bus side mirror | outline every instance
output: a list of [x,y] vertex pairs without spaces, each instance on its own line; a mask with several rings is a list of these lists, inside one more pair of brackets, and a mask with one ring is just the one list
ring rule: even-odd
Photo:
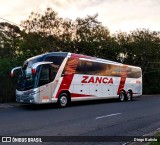
[[21,66],[17,67],[16,67],[11,70],[10,76],[13,77],[14,75],[14,71],[22,68]]
[[38,62],[34,64],[33,64],[31,69],[32,73],[32,74],[36,74],[36,70],[38,66],[46,64],[52,64],[54,62]]

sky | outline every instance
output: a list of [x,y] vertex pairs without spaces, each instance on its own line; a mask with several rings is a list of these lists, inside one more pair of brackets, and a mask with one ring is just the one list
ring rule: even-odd
[[27,20],[31,12],[37,12],[42,13],[49,7],[56,11],[60,17],[67,18],[74,20],[78,17],[84,18],[88,15],[93,15],[98,13],[98,19],[102,24],[104,26],[108,27],[111,33],[115,33],[120,31],[129,32],[134,30],[138,28],[143,28],[148,29],[152,31],[160,31],[160,0],[0,0],[0,22],[4,22],[4,18],[19,25],[22,20]]

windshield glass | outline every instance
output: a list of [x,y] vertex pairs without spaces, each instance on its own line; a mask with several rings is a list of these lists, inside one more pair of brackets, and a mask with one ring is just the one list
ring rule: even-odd
[[[20,73],[18,82],[17,89],[18,90],[22,91],[32,89],[38,87],[39,87],[46,84],[51,82],[54,81],[54,80],[61,65],[64,59],[64,57],[58,56],[49,56],[44,59],[43,61],[41,57],[39,57],[33,58],[26,61],[25,61],[23,65]],[[32,69],[31,69],[33,64],[41,61],[54,62],[51,64],[45,64],[41,65],[36,68],[36,74],[32,74]]]
[[41,61],[41,59],[39,58],[37,58],[32,60],[26,61],[25,61],[20,72],[17,86],[17,90],[24,91],[24,90],[28,90],[34,88],[36,84],[34,83],[37,81],[35,81],[37,78],[37,74],[32,74],[32,71],[31,66],[35,63]]
[[23,74],[19,75],[18,83],[17,88],[17,90],[21,90],[22,91],[34,88],[35,76],[34,77],[31,73],[29,76],[29,73],[26,77],[26,75],[21,75]]

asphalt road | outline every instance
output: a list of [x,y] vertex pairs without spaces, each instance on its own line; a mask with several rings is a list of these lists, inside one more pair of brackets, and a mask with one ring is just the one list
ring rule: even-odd
[[[38,106],[18,105],[1,105],[0,110],[0,136],[141,136],[155,130],[160,127],[160,95],[150,96],[142,96],[141,98],[137,98],[132,101],[128,102],[120,102],[116,100],[89,101],[85,102],[80,102],[72,103],[71,106],[62,109],[55,106],[55,104],[43,105]],[[84,144],[88,145],[93,144],[99,145],[108,144],[115,144],[115,145],[125,143],[119,143],[122,141],[112,142],[113,143],[105,142],[90,142],[82,143],[84,142],[74,143],[44,143],[47,144],[57,144],[55,145],[64,144],[76,144],[80,145]]]

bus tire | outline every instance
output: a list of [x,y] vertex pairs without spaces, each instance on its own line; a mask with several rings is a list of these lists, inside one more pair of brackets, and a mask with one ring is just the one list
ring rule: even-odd
[[125,96],[126,98],[124,91],[121,91],[119,95],[119,99],[122,103],[123,102],[125,101]]
[[63,108],[67,106],[69,102],[68,96],[67,93],[62,93],[59,95],[58,102],[59,107]]
[[127,93],[126,99],[127,97],[127,101],[132,101],[132,93],[133,92],[129,91]]

